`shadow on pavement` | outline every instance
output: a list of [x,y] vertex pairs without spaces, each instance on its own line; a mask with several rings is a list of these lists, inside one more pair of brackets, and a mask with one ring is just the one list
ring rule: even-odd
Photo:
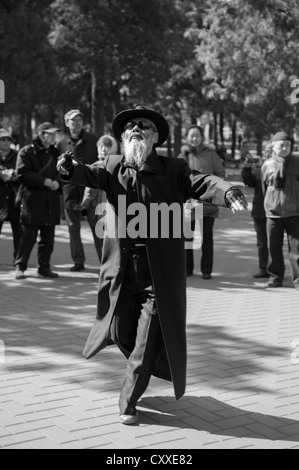
[[[278,392],[268,387],[263,386],[263,381],[260,377],[267,377],[267,375],[276,373],[275,367],[268,367],[267,364],[275,365],[273,359],[285,359],[290,357],[290,350],[287,348],[279,347],[273,348],[273,345],[231,334],[224,327],[207,325],[201,325],[197,323],[191,323],[187,325],[188,357],[188,365],[187,369],[188,373],[187,383],[192,381],[193,387],[198,385],[199,389],[205,383],[219,390],[236,390],[249,391],[255,393],[264,393],[277,395]],[[193,376],[197,377],[197,383],[192,380]]]
[[[158,412],[143,410],[140,411],[140,423],[145,424],[155,424],[159,423],[171,427],[182,429],[188,429],[207,432],[214,435],[253,439],[265,439],[275,441],[284,441],[299,442],[299,421],[245,410],[225,403],[212,397],[208,396],[198,397],[188,395],[176,402],[174,398],[162,396],[148,397],[142,399],[138,405],[147,408],[157,409],[157,399],[164,403],[165,409],[165,415],[162,404]],[[171,412],[166,410],[171,408]]]

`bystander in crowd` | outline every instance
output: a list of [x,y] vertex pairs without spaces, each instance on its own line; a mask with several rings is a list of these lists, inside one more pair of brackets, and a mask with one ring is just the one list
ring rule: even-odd
[[271,141],[272,145],[272,156],[264,162],[261,170],[262,176],[263,189],[265,193],[264,206],[267,219],[267,231],[269,255],[269,261],[267,269],[270,276],[266,286],[272,288],[282,287],[285,274],[285,264],[283,251],[284,241],[284,235],[286,232],[292,281],[295,288],[299,290],[299,159],[292,152],[294,142],[292,136],[283,131],[275,133]]
[[[107,199],[105,191],[93,188],[85,188],[82,204],[81,212],[83,216],[86,216],[93,235],[95,246],[99,261],[101,264],[103,241],[103,237],[98,235],[96,232],[96,227],[99,217],[96,213],[96,209],[99,204],[104,205]],[[98,161],[93,164],[93,167],[104,167],[105,162],[109,155],[115,155],[117,152],[117,143],[113,137],[109,135],[104,135],[97,141]],[[100,209],[103,210],[103,205]]]
[[[88,132],[83,128],[84,124],[84,115],[79,109],[72,109],[65,114],[64,118],[67,131],[65,135],[61,138],[57,144],[59,154],[69,151],[73,153],[77,160],[82,161],[82,163],[91,164],[97,161],[97,140],[96,136]],[[85,270],[85,252],[81,237],[81,221],[82,217],[81,208],[84,192],[84,188],[72,183],[63,183],[63,205],[69,232],[71,256],[74,264],[70,270],[73,272],[79,272]]]
[[[221,178],[225,178],[225,168],[221,159],[218,154],[203,142],[203,129],[199,126],[193,125],[188,128],[186,135],[186,145],[184,145],[184,150],[178,157],[184,159],[187,163],[190,169],[194,175],[198,173],[213,174]],[[214,259],[214,243],[213,230],[215,219],[219,217],[219,208],[214,204],[204,202],[203,209],[202,239],[200,267],[203,279],[207,280],[211,279]],[[187,276],[192,276],[194,269],[194,252],[193,248],[186,248],[186,262]],[[194,230],[196,222],[195,217],[196,212],[194,208],[193,212],[191,229]],[[192,242],[192,239],[185,242]]]
[[48,122],[44,122],[37,127],[32,143],[20,149],[17,159],[16,171],[20,186],[18,193],[18,197],[21,211],[22,233],[16,257],[16,279],[24,279],[32,250],[38,238],[37,259],[38,273],[41,277],[53,279],[57,278],[58,274],[53,272],[50,266],[51,256],[54,250],[55,232],[55,226],[60,224],[60,202],[61,184],[56,167],[59,154],[55,146],[55,136],[58,129]]
[[22,230],[20,219],[20,210],[16,202],[16,195],[18,190],[19,184],[17,180],[15,168],[16,168],[17,152],[13,149],[11,147],[13,140],[11,133],[1,127],[0,132],[0,234],[1,234],[3,225],[5,221],[9,222],[11,226],[13,238],[13,263],[14,265]]
[[272,150],[272,146],[271,142],[267,142],[265,145],[264,151],[262,156],[254,156],[249,153],[245,156],[244,164],[242,168],[241,174],[244,184],[249,187],[254,188],[254,196],[253,198],[251,215],[253,219],[254,226],[256,233],[259,271],[252,276],[255,278],[270,278],[267,270],[269,255],[268,251],[267,230],[266,225],[267,221],[264,206],[264,194],[262,186],[261,173],[261,166],[265,160],[271,157]]

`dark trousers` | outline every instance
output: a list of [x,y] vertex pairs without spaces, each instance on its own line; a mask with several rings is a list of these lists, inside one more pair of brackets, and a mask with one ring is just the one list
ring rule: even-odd
[[285,274],[285,265],[283,252],[284,234],[286,231],[288,245],[290,268],[291,266],[291,274],[293,282],[299,282],[299,216],[294,217],[278,218],[267,218],[267,230],[268,238],[269,258],[268,271],[270,275],[270,279],[277,280],[282,282]]
[[95,209],[96,208],[92,207],[87,210],[87,220],[90,226],[92,233],[94,241],[95,248],[98,256],[99,262],[101,263],[102,256],[103,242],[103,238],[97,236],[95,229],[96,228],[97,218],[95,214]]
[[[200,266],[202,274],[212,274],[213,264],[214,243],[213,236],[213,229],[215,218],[211,217],[203,217],[203,222],[202,245],[201,249],[202,253]],[[186,263],[187,275],[192,274],[194,269],[194,250],[187,248],[186,251]],[[195,230],[195,221],[191,221],[191,230]],[[193,239],[189,239],[185,241],[193,241]]]
[[126,410],[135,405],[146,389],[149,383],[155,361],[163,343],[163,339],[159,320],[146,251],[145,247],[132,249],[111,327],[111,337],[128,359],[124,383],[120,395],[119,404],[120,414],[124,414]]
[[50,259],[54,248],[55,230],[55,225],[43,226],[33,226],[23,225],[23,232],[20,241],[17,255],[15,263],[22,271],[26,271],[31,253],[39,235],[37,255],[37,260],[39,270],[50,268]]
[[[8,214],[8,220],[11,226],[13,237],[13,246],[14,248],[13,253],[13,257],[15,261],[15,257],[16,259],[19,244],[22,233],[22,226],[20,220],[20,212],[15,206],[11,207],[13,208],[9,207]],[[0,222],[0,233],[1,235],[3,224],[3,222]]]
[[83,244],[81,238],[81,210],[65,209],[65,215],[68,226],[70,241],[71,256],[74,264],[85,264],[85,256]]
[[268,247],[267,234],[267,218],[258,217],[254,217],[253,220],[256,233],[257,244],[258,254],[259,267],[260,271],[267,272],[268,261],[269,257]]

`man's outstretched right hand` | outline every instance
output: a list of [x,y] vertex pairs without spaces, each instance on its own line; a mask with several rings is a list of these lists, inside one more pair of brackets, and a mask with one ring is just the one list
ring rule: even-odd
[[69,175],[76,162],[73,160],[74,156],[71,152],[66,152],[62,154],[61,154],[58,160],[57,165],[57,171],[62,175]]

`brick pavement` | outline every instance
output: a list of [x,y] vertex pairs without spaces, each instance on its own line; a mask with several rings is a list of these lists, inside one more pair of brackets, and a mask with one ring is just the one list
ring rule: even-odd
[[[118,397],[123,378],[125,361],[115,346],[107,348],[89,362],[82,358],[82,350],[95,315],[95,308],[98,267],[89,229],[84,223],[83,234],[87,258],[85,273],[69,273],[70,261],[67,230],[64,224],[58,227],[53,264],[60,276],[59,280],[44,280],[36,276],[35,262],[36,250],[32,255],[27,280],[16,282],[11,264],[12,242],[9,225],[5,223],[0,242],[0,398],[0,449],[166,449],[181,452],[185,449],[274,449],[299,448],[299,292],[292,288],[288,265],[285,287],[272,290],[264,288],[263,282],[256,282],[251,276],[257,269],[255,234],[249,212],[232,215],[227,209],[221,209],[221,215],[215,225],[215,264],[213,280],[205,281],[197,274],[188,280],[188,312],[187,323],[188,345],[188,373],[186,395],[180,400],[175,402],[171,384],[154,378],[140,403],[140,425],[135,427],[123,426],[118,421]],[[198,273],[199,251],[195,259]]]

